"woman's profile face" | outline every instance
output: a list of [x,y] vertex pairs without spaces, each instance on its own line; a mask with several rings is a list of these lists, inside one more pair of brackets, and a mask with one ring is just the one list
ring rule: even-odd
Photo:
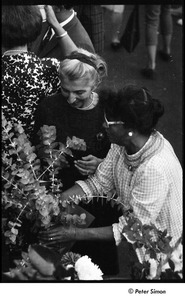
[[[108,139],[109,137],[110,142],[121,146],[125,146],[127,144],[128,140],[127,130],[124,127],[124,122],[120,121],[121,120],[116,120],[112,118],[107,119],[106,115],[105,118],[103,125],[107,133]],[[113,124],[114,123],[116,124]]]
[[62,95],[66,98],[67,102],[72,106],[78,109],[79,108],[83,108],[90,104],[91,100],[91,94],[92,90],[94,87],[94,81],[90,80],[91,79],[82,78],[77,80],[71,81],[66,77],[61,80],[61,91]]

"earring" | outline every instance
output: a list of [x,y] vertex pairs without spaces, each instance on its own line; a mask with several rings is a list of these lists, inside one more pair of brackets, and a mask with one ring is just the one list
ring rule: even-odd
[[131,131],[127,133],[129,134],[128,135],[131,137],[133,136],[133,132]]

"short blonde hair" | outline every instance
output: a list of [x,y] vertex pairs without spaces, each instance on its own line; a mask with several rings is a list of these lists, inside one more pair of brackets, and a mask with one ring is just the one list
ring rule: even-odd
[[[80,48],[78,50],[73,52],[60,63],[59,71],[60,79],[67,78],[72,81],[83,78],[85,78],[89,79],[93,81],[98,85],[102,80],[103,77],[107,76],[107,65],[106,63],[99,55],[91,53],[84,49]],[[85,59],[80,60],[81,57],[84,57]]]

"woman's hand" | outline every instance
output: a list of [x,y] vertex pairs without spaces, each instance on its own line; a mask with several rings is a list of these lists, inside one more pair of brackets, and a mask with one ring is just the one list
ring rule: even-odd
[[61,48],[62,54],[64,56],[71,54],[71,52],[79,50],[67,33],[67,31],[62,27],[58,21],[52,6],[48,5],[45,5],[44,8],[45,8],[46,16],[48,22],[53,28],[57,37],[59,38],[59,40],[58,42]]
[[46,246],[50,246],[56,244],[69,242],[77,240],[76,239],[76,228],[73,226],[67,226],[69,227],[63,226],[59,226],[40,232],[38,237],[41,242],[42,243],[48,245]]
[[54,28],[56,28],[59,24],[58,20],[57,19],[54,11],[51,5],[45,5],[44,8],[46,13],[46,17],[49,24]]
[[75,161],[75,166],[79,171],[82,175],[93,175],[95,172],[98,166],[103,160],[104,159],[100,159],[92,155],[89,155],[85,157],[82,157],[82,160],[79,160]]

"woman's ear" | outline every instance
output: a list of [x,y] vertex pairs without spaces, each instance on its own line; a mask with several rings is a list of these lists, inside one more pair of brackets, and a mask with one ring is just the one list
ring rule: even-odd
[[91,92],[94,92],[96,90],[97,86],[97,85],[93,87],[92,86]]
[[98,82],[96,82],[92,89],[92,92],[96,90],[101,82],[101,78]]

